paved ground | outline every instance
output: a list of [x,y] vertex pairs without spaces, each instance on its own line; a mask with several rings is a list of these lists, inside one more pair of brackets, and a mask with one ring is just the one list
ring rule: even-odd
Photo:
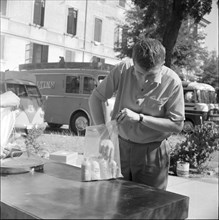
[[[214,176],[207,176],[200,178],[186,178],[174,176],[170,175],[167,190],[168,191],[176,193],[190,197],[189,206],[189,212],[188,219],[218,219],[218,208],[219,210],[218,201],[218,177]],[[209,165],[214,171],[218,173],[218,164],[219,152],[215,152],[212,161],[210,161]]]
[[187,196],[190,198],[189,203],[189,212],[188,219],[218,219],[218,178],[216,177],[194,178],[185,178],[174,176],[169,176],[169,185],[168,183],[167,191],[173,192],[179,194]]

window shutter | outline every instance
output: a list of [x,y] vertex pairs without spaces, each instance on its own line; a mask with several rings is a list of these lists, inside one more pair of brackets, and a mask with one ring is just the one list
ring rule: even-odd
[[97,18],[95,18],[95,22],[94,37],[94,41],[101,42],[101,38],[102,28],[102,20]]
[[0,0],[0,14],[2,15],[6,15],[7,5],[7,0]]
[[45,2],[46,1],[42,0],[41,5],[40,19],[41,20],[40,23],[41,26],[44,26],[44,22],[45,8]]
[[77,25],[77,12],[78,11],[74,10],[73,15],[73,35],[76,35]]
[[119,4],[121,7],[125,7],[126,1],[127,0],[119,0]]
[[68,62],[74,62],[75,60],[75,52],[74,51],[66,50],[66,54],[65,61]]
[[69,8],[68,11],[67,26],[67,33],[71,34],[76,35],[77,25],[77,12],[78,11],[74,10],[74,8]]
[[28,43],[30,44],[26,44],[25,53],[25,63],[32,63],[33,61],[33,43]]
[[1,39],[0,44],[1,48],[0,53],[0,59],[4,59],[4,54],[5,40],[5,36],[4,35],[0,35],[0,41]]
[[33,23],[39,25],[41,25],[41,0],[35,0],[34,7],[34,18]]
[[48,45],[42,45],[42,53],[41,62],[48,62],[48,47],[49,49]]

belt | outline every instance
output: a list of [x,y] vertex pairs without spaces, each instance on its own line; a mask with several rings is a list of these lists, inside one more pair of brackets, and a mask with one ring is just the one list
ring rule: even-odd
[[135,144],[149,144],[156,143],[160,143],[165,140],[168,140],[166,139],[165,139],[161,141],[157,141],[146,143],[140,143],[134,142],[128,139],[126,139],[122,137],[119,135],[118,134],[119,139],[120,139],[128,143]]

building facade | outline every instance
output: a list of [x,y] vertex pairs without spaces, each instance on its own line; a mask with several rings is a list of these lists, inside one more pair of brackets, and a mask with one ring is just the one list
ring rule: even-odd
[[101,62],[112,64],[118,63],[119,61],[114,50],[114,45],[122,38],[117,25],[124,21],[125,16],[125,12],[130,6],[126,0],[73,0],[15,0],[1,0],[1,6],[0,10],[1,20],[1,44],[0,59],[1,71],[10,70],[18,70],[20,64],[28,63],[51,62],[59,62],[62,56],[66,62],[91,62],[96,59]]

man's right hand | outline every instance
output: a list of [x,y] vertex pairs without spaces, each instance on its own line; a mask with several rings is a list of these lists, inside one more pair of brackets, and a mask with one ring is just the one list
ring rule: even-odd
[[99,149],[99,153],[102,154],[103,158],[106,160],[112,161],[114,156],[114,146],[111,140],[109,139],[103,139],[100,143]]

